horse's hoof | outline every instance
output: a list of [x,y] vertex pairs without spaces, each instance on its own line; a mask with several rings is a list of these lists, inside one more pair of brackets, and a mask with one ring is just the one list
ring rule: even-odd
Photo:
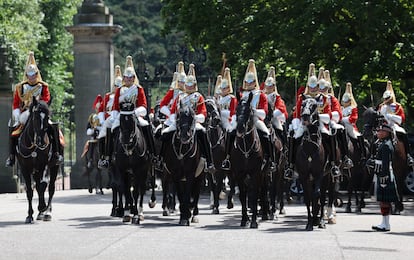
[[25,223],[26,224],[33,224],[34,222],[33,217],[29,216],[27,218],[26,216]]
[[142,214],[139,215],[139,220],[142,221],[144,221],[144,215]]
[[246,227],[248,222],[247,220],[242,220],[241,223],[240,227],[241,226],[242,227]]
[[352,211],[351,207],[349,206],[347,206],[345,210],[345,213],[351,213]]
[[163,210],[163,216],[169,216],[169,211],[167,210]]
[[42,212],[41,212],[37,215],[36,220],[43,220],[45,216],[46,215]]
[[234,208],[234,203],[233,202],[229,202],[227,205],[227,209],[231,209]]
[[209,209],[214,209],[214,204],[210,204],[209,207]]
[[358,214],[361,214],[362,212],[362,208],[361,207],[357,207],[355,212]]
[[52,219],[52,215],[50,214],[45,214],[43,220],[44,221],[51,221]]
[[122,209],[117,209],[116,212],[116,217],[122,218],[123,216],[123,214],[124,210]]
[[189,226],[190,224],[190,223],[188,219],[180,219],[179,224],[179,225],[184,226]]
[[309,231],[313,231],[313,225],[309,223],[306,225],[306,229],[304,230]]
[[132,219],[132,224],[134,224],[139,225],[140,223],[140,217],[139,217],[136,215],[134,215]]
[[285,209],[281,209],[279,212],[280,215],[285,215],[286,213]]
[[219,209],[217,208],[213,208],[212,213],[213,214],[219,214]]
[[88,189],[88,192],[92,194],[93,190],[90,186]]
[[269,220],[270,218],[268,214],[263,213],[262,216],[262,220],[265,221]]
[[328,220],[328,224],[336,224],[336,218],[329,218]]
[[191,222],[192,223],[199,223],[199,218],[197,216],[193,216]]
[[250,228],[254,228],[257,229],[258,228],[258,224],[255,220],[255,222],[253,222],[250,224]]
[[156,205],[156,201],[154,201],[150,200],[148,203],[148,204],[150,208],[154,208]]
[[112,217],[116,217],[117,216],[116,211],[116,209],[112,209],[111,212],[110,216]]
[[131,222],[131,216],[123,216],[122,222],[124,223],[128,223]]

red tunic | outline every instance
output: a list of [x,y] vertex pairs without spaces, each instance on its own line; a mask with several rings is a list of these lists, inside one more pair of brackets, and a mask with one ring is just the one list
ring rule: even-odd
[[[137,86],[138,94],[135,101],[135,107],[137,108],[141,106],[147,108],[147,102],[144,90],[141,86]],[[122,88],[126,88],[124,86],[123,87],[117,88],[115,93],[114,102],[112,109],[113,110],[120,111],[119,104],[120,93]]]
[[[17,108],[24,110],[28,107],[29,104],[25,104],[21,97],[25,95],[29,89],[37,86],[38,85],[40,86],[40,90],[38,91],[39,95],[38,94],[39,99],[47,103],[49,103],[50,99],[50,93],[48,88],[48,84],[42,81],[39,82],[33,85],[31,85],[26,81],[19,83],[16,87],[14,94],[13,103],[13,110]],[[29,102],[31,102],[31,98],[30,96]]]
[[179,96],[175,99],[173,104],[171,108],[171,114],[173,114],[177,112],[177,103],[178,103],[180,99],[190,98],[192,100],[191,103],[196,114],[203,114],[206,118],[207,114],[207,111],[204,100],[203,96],[200,93],[196,92],[186,96]]
[[277,94],[274,108],[279,110],[284,114],[286,119],[288,118],[288,114],[285,103],[279,94],[278,96]]
[[[400,104],[396,102],[395,103],[389,104],[389,105],[391,109],[390,113],[396,115],[400,116],[401,118],[401,123],[402,125],[405,121],[405,115],[404,110],[401,104]],[[378,109],[378,111],[381,111],[382,106],[386,104],[381,103]]]
[[340,103],[336,97],[332,95],[329,95],[328,98],[329,103],[330,101],[331,107],[331,112],[337,111],[339,115],[339,120],[338,120],[339,122],[342,118],[342,114],[341,107]]
[[343,114],[342,112],[343,118],[343,119],[347,117],[349,122],[357,132],[358,130],[356,123],[358,119],[358,111],[357,107],[347,107],[342,109]]

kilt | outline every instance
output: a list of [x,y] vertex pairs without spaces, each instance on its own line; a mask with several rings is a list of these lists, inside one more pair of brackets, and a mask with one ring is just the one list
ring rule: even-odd
[[392,171],[390,173],[390,177],[387,182],[387,186],[385,187],[381,187],[378,175],[377,178],[377,182],[376,180],[377,186],[377,191],[376,195],[377,197],[377,201],[386,202],[395,202],[399,201],[399,199],[397,187],[395,177]]

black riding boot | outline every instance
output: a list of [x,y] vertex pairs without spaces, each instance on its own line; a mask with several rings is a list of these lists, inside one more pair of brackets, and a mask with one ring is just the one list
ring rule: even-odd
[[103,137],[99,139],[98,140],[98,149],[99,157],[98,164],[98,168],[102,168],[101,165],[105,157],[105,138]]
[[341,152],[343,156],[343,164],[344,164],[343,168],[345,169],[349,169],[353,167],[354,166],[352,161],[349,157],[348,142],[347,143],[346,132],[343,130],[338,130],[337,134],[340,148]]
[[359,147],[361,151],[361,161],[365,161],[367,158],[366,150],[365,145],[365,141],[363,136],[361,135],[359,136],[357,136],[358,144]]
[[11,133],[13,132],[14,128],[15,127],[9,127],[9,156],[6,161],[6,167],[13,167],[15,163],[16,148],[17,142],[17,137],[12,136]]
[[338,177],[340,176],[340,172],[339,168],[336,164],[336,156],[337,158],[336,150],[337,144],[335,135],[331,136],[329,136],[330,150],[329,156],[329,160],[331,165],[331,173],[333,178]]
[[404,144],[405,149],[407,158],[407,164],[409,167],[413,167],[414,165],[414,160],[410,154],[409,144],[408,142],[408,138],[407,134],[399,133],[398,135],[400,136]]
[[112,134],[111,128],[106,128],[106,134],[105,139],[103,138],[100,139],[100,142],[102,139],[102,147],[104,147],[103,152],[99,161],[98,162],[98,167],[101,169],[107,169],[109,166],[112,155],[112,149],[113,145]]
[[230,156],[231,151],[235,138],[235,130],[231,131],[233,132],[226,132],[225,145],[225,151],[226,157],[223,161],[221,167],[224,170],[229,170],[231,169]]
[[62,150],[60,147],[59,132],[58,125],[57,123],[54,123],[50,124],[49,136],[51,137],[52,149],[52,160],[54,160],[56,161],[56,165],[60,165],[64,161],[63,154],[61,154]]
[[198,140],[200,144],[202,151],[202,152],[206,159],[207,163],[207,171],[212,174],[215,172],[215,169],[212,158],[212,152],[210,148],[209,143],[207,138],[207,134],[201,130],[197,130],[196,132]]
[[263,150],[263,154],[264,158],[261,168],[261,170],[263,170],[266,164],[269,162],[269,169],[272,173],[275,169],[276,168],[272,159],[271,152],[271,144],[269,136],[264,133],[259,131],[259,135]]
[[152,162],[156,162],[155,146],[154,141],[154,137],[152,133],[152,130],[151,125],[147,125],[149,126],[144,126],[142,127],[142,131],[146,140],[147,145],[148,147],[150,158]]
[[295,139],[292,135],[288,137],[287,148],[288,153],[287,160],[284,174],[284,178],[288,180],[292,180],[293,179],[294,171],[294,163],[295,163],[294,159],[295,151],[294,152],[295,146]]

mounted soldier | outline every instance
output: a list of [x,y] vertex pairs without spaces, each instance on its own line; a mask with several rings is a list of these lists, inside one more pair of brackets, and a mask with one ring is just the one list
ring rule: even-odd
[[405,116],[404,109],[400,103],[396,102],[396,97],[392,85],[391,81],[387,81],[387,86],[385,91],[383,94],[383,102],[378,106],[378,110],[385,120],[389,126],[393,129],[395,136],[401,139],[404,144],[406,155],[407,153],[407,163],[409,167],[414,167],[414,160],[410,154],[408,139],[407,134],[405,130],[401,125],[405,122]]
[[218,77],[217,84],[216,92],[219,94],[218,98],[218,102],[222,125],[226,132],[225,143],[225,154],[226,156],[222,163],[221,168],[224,170],[231,170],[230,158],[231,148],[234,142],[236,133],[235,129],[236,127],[236,116],[237,98],[232,94],[233,92],[232,81],[230,72],[230,68],[226,67],[224,71],[223,77]]
[[301,121],[301,113],[302,101],[308,98],[312,98],[317,101],[320,121],[320,125],[319,130],[324,135],[328,135],[329,131],[325,124],[329,124],[330,118],[331,110],[326,96],[322,95],[319,91],[318,79],[315,74],[315,66],[312,62],[309,66],[308,78],[306,87],[303,93],[298,96],[295,108],[293,115],[294,118],[289,126],[288,133],[288,157],[287,166],[285,170],[285,179],[293,179],[294,167],[295,162],[294,160],[296,152],[295,149],[298,143],[298,141],[302,136],[305,129]]
[[[16,148],[18,138],[22,132],[30,113],[28,110],[31,104],[33,97],[50,105],[51,99],[48,84],[43,81],[35,60],[33,52],[29,52],[24,74],[23,81],[16,85],[14,93],[12,108],[13,108],[13,118],[14,124],[9,127],[10,137],[9,156],[6,162],[6,167],[11,167],[15,164]],[[63,163],[63,150],[60,145],[58,124],[53,123],[49,121],[48,133],[52,146],[52,156],[51,160],[55,160],[57,165]]]
[[87,154],[88,161],[87,164],[87,168],[92,168],[92,161],[94,157],[93,155],[94,153],[95,145],[91,146],[90,143],[94,143],[98,142],[98,133],[102,130],[102,126],[104,122],[102,114],[103,110],[103,100],[101,95],[98,95],[95,99],[92,107],[95,111],[89,115],[87,125],[86,134],[91,138],[85,142],[84,151],[81,157],[83,157]]
[[196,80],[194,64],[190,64],[188,73],[185,79],[185,92],[180,94],[175,100],[171,108],[170,113],[170,118],[175,119],[171,123],[171,125],[164,129],[161,133],[164,135],[171,132],[176,130],[176,113],[179,109],[179,106],[189,106],[195,111],[196,123],[195,127],[197,139],[201,147],[202,153],[206,160],[207,164],[207,171],[214,174],[215,168],[212,159],[212,154],[210,146],[207,138],[207,134],[205,128],[201,125],[204,123],[207,113],[204,98],[198,91],[197,80]]
[[357,140],[359,148],[362,153],[361,161],[366,159],[366,154],[365,143],[363,135],[359,131],[356,122],[358,119],[358,111],[357,104],[354,98],[352,90],[352,84],[349,82],[347,82],[345,92],[341,98],[342,112],[342,118],[341,123],[344,125],[346,134],[351,138]]
[[319,75],[319,87],[320,93],[327,97],[327,102],[330,107],[331,111],[331,119],[328,124],[329,132],[328,136],[324,135],[324,143],[326,146],[328,152],[329,150],[329,160],[332,167],[332,173],[335,177],[340,175],[339,168],[336,163],[337,153],[337,147],[341,148],[340,149],[344,169],[349,169],[353,167],[353,163],[349,156],[348,146],[344,129],[344,126],[339,123],[342,118],[342,112],[339,101],[335,96],[333,90],[332,83],[329,71],[322,68],[320,68]]
[[[111,113],[114,101],[116,89],[120,88],[122,85],[122,81],[123,81],[121,69],[119,65],[115,66],[114,82],[111,87],[111,91],[105,94],[103,101],[102,108],[102,113],[104,121],[97,137],[98,141],[99,152],[100,158],[98,164],[99,168],[108,168],[110,161],[110,157],[113,145],[112,132],[112,126],[115,119],[112,117]],[[102,117],[100,115],[100,120]]]
[[276,133],[283,142],[286,143],[286,138],[284,132],[284,125],[288,116],[288,115],[285,103],[278,91],[276,84],[275,67],[271,66],[269,70],[268,75],[264,83],[264,88],[263,90],[267,97],[268,102],[270,111],[268,112],[272,112],[271,117],[271,123],[276,132]]
[[[135,71],[131,56],[127,56],[126,63],[123,75],[122,87],[116,88],[114,98],[111,115],[114,119],[112,126],[112,133],[119,127],[120,123],[120,113],[128,113],[130,111],[124,112],[122,108],[127,105],[132,103],[134,106],[134,112],[137,118],[138,125],[141,129],[146,140],[147,145],[149,153],[151,158],[154,158],[154,141],[150,125],[148,121],[144,118],[147,114],[147,102],[145,94],[143,87],[139,83],[139,81]],[[112,156],[109,152],[108,156],[109,158]]]
[[241,101],[247,101],[251,92],[254,95],[250,104],[255,114],[255,125],[258,131],[259,136],[263,151],[264,159],[262,165],[262,170],[268,162],[270,166],[268,170],[274,171],[276,167],[271,157],[271,146],[272,144],[270,140],[269,131],[264,122],[264,120],[268,112],[268,103],[266,95],[261,91],[259,86],[256,67],[255,66],[255,61],[252,59],[250,59],[246,71],[242,87],[243,93],[242,91]]

